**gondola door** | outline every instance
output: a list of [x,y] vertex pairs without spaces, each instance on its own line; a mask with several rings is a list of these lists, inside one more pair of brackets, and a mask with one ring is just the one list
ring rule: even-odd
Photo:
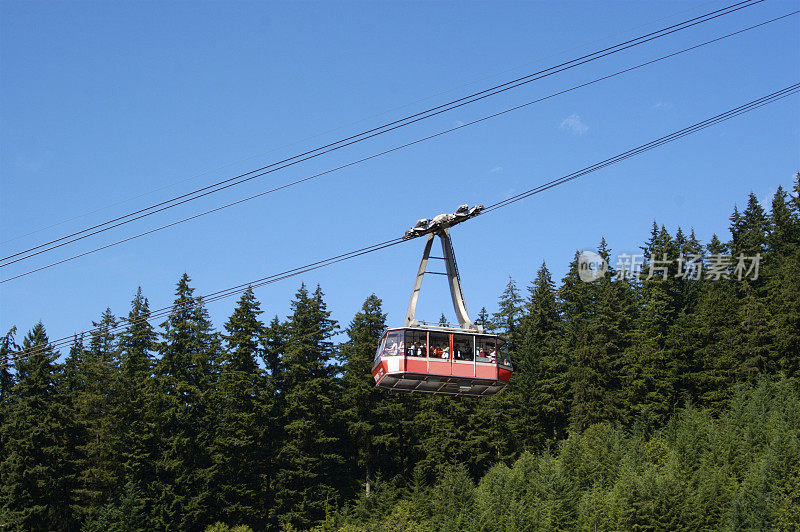
[[437,375],[451,376],[451,333],[440,331],[429,331],[429,373]]

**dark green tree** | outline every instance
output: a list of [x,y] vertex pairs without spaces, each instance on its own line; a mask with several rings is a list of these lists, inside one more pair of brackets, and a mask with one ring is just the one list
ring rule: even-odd
[[659,230],[654,230],[649,241],[641,248],[646,251],[644,271],[641,276],[638,290],[640,313],[631,333],[631,346],[626,352],[623,384],[624,408],[630,416],[645,416],[654,422],[663,422],[676,404],[676,383],[680,371],[678,365],[680,358],[673,350],[674,345],[671,341],[672,330],[678,315],[681,298],[681,288],[676,277],[681,249],[686,246],[686,238],[680,230],[677,239],[673,239],[663,224]]
[[156,389],[154,407],[159,416],[157,423],[160,453],[157,463],[156,480],[150,486],[152,491],[154,528],[173,527],[183,530],[203,528],[207,522],[214,506],[211,484],[213,465],[210,450],[215,438],[217,409],[214,403],[221,340],[213,328],[202,301],[194,296],[188,275],[184,274],[178,282],[174,304],[167,319],[162,325],[164,329],[163,338],[158,348],[161,355],[155,367]]
[[[789,197],[780,186],[773,199],[770,216],[769,251],[765,259],[761,274],[765,276],[766,295],[761,298],[771,317],[773,326],[774,346],[778,354],[778,365],[780,370],[788,376],[797,376],[800,372],[800,361],[796,355],[800,350],[800,277],[797,273],[800,269],[800,200],[795,196]],[[800,187],[800,177],[796,176],[795,195]]]
[[336,376],[338,369],[334,362],[334,346],[331,340],[339,326],[331,319],[319,287],[311,295],[303,284],[291,304],[292,314],[289,318],[287,343],[283,359],[284,367],[283,421],[285,434],[276,458],[276,470],[273,480],[275,503],[273,514],[281,523],[306,528],[322,520],[328,509],[338,505],[337,493],[344,480],[341,475],[345,462],[340,445],[341,431],[336,422],[339,392]]
[[54,363],[59,354],[53,350],[41,321],[24,338],[20,355],[16,359],[17,380],[11,400],[4,409],[0,435],[4,452],[0,466],[0,514],[9,530],[71,530],[77,526],[72,509],[72,486],[75,476],[70,432],[74,430],[68,403],[60,387],[58,366]]
[[390,444],[387,449],[386,443],[397,441],[391,436],[397,434],[395,419],[383,417],[387,410],[386,402],[393,402],[375,386],[371,373],[375,353],[382,333],[385,328],[386,314],[382,312],[382,301],[372,293],[366,300],[347,328],[348,341],[341,346],[340,355],[342,362],[342,407],[341,417],[347,428],[350,468],[361,473],[358,478],[366,496],[370,496],[376,473],[381,469],[387,469],[393,458],[390,453],[394,450]]
[[117,353],[115,329],[118,323],[110,309],[106,309],[98,322],[93,322],[94,329],[90,332],[88,348],[84,350],[79,361],[75,361],[75,370],[78,378],[72,391],[72,397],[80,432],[77,445],[79,456],[77,465],[78,471],[75,490],[76,501],[75,509],[81,520],[88,523],[96,520],[101,510],[118,492],[120,485],[120,464],[116,451],[121,448],[118,441],[119,435],[113,414],[118,404],[118,391],[116,386],[117,362]]
[[119,444],[116,455],[121,467],[123,488],[119,505],[112,506],[113,511],[122,511],[122,507],[130,506],[142,514],[139,524],[146,528],[148,523],[143,517],[151,508],[152,502],[145,499],[147,494],[144,488],[155,480],[156,469],[155,464],[159,457],[157,425],[159,414],[156,410],[158,392],[155,379],[152,378],[154,366],[153,354],[157,348],[157,334],[149,321],[151,317],[148,301],[139,287],[132,301],[126,324],[119,337],[119,368],[116,385],[119,399],[114,413]]
[[750,257],[760,253],[762,257],[766,253],[769,225],[769,219],[754,193],[750,192],[746,208],[741,214],[735,209],[731,219],[731,254],[735,257],[741,254]]
[[[572,400],[571,425],[577,429],[586,427],[593,423],[620,419],[621,411],[622,357],[630,342],[631,323],[634,318],[633,298],[629,284],[623,280],[612,281],[616,273],[610,266],[607,273],[599,279],[590,283],[582,281],[578,274],[578,255],[576,254],[559,294],[563,315],[566,322],[563,349],[570,354],[570,376]],[[597,252],[608,262],[610,253],[603,238]]]
[[287,324],[281,322],[276,315],[266,328],[262,340],[262,358],[268,375],[273,388],[276,392],[283,390],[283,358],[286,348],[288,329]]
[[474,324],[483,327],[488,332],[491,328],[491,318],[486,308],[487,307],[482,307],[478,314],[476,320],[475,318]]
[[492,331],[505,336],[509,343],[509,350],[514,351],[519,340],[518,327],[522,312],[522,299],[515,281],[509,276],[508,282],[504,291],[501,295],[498,301],[499,310],[492,315]]
[[[562,324],[557,301],[555,285],[545,263],[542,264],[533,283],[528,289],[529,293],[520,327],[522,339],[515,355],[515,369],[514,382],[524,397],[528,410],[521,416],[516,416],[516,422],[542,432],[542,436],[555,439],[563,435],[569,410],[569,397],[568,362],[562,348],[561,338],[562,332]],[[534,435],[527,435],[528,441],[534,441]],[[538,423],[532,423],[532,419],[536,419]]]
[[264,406],[265,396],[264,377],[256,361],[261,355],[261,339],[265,333],[265,327],[258,317],[262,312],[252,290],[249,286],[241,297],[233,314],[226,323],[224,337],[227,348],[223,353],[219,373],[217,395],[218,418],[212,450],[212,458],[214,465],[214,488],[218,511],[217,518],[227,522],[247,523],[252,526],[263,525],[263,501],[261,476],[270,474],[262,468],[264,457],[261,452],[260,433],[265,429]]
[[16,332],[16,327],[12,327],[0,341],[0,409],[10,398],[16,379],[13,369],[13,358],[19,347],[14,340]]

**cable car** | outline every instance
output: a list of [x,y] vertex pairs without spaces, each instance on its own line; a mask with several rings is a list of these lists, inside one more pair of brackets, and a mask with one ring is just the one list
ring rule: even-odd
[[[468,316],[449,229],[454,225],[480,214],[484,206],[476,206],[471,209],[466,205],[461,205],[455,213],[439,215],[431,220],[422,219],[403,236],[407,240],[427,235],[427,240],[413,288],[404,326],[388,329],[383,335],[376,353],[372,373],[377,386],[391,391],[462,396],[487,396],[500,392],[509,381],[513,370],[506,340],[499,336],[485,333],[480,325],[474,325]],[[416,320],[415,312],[425,273],[447,276],[454,309],[459,322],[458,326],[446,324],[431,324]],[[427,269],[429,259],[439,259],[445,262],[445,272],[432,272]],[[430,253],[435,236],[441,240],[443,257],[432,257]]]

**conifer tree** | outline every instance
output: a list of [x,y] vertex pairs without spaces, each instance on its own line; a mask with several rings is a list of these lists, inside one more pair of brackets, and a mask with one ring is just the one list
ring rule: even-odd
[[224,337],[227,347],[222,356],[217,393],[217,406],[219,412],[212,451],[214,466],[214,489],[219,510],[217,517],[226,522],[248,523],[253,526],[262,523],[264,497],[261,491],[260,475],[269,473],[262,469],[263,457],[260,452],[260,434],[264,429],[264,395],[263,377],[257,363],[257,357],[261,356],[261,339],[265,332],[265,327],[258,317],[262,312],[250,286],[241,297],[233,314],[225,324],[226,333]]
[[284,368],[282,359],[285,352],[287,339],[287,324],[281,322],[276,315],[266,328],[262,340],[262,359],[265,365],[269,380],[274,391],[278,392],[283,390],[283,374]]
[[272,487],[274,483],[274,476],[277,466],[277,456],[285,436],[284,426],[285,392],[284,376],[285,372],[284,356],[288,340],[288,323],[281,322],[276,315],[262,333],[260,354],[266,371],[262,374],[261,407],[262,429],[259,433],[259,444],[261,448],[262,468],[266,473],[262,480],[261,491],[264,495],[265,518],[269,519],[270,526],[277,526],[277,516],[273,510],[275,493]]
[[75,334],[68,354],[63,365],[61,378],[62,382],[62,387],[69,397],[71,401],[85,388],[85,376],[81,370],[83,363],[85,351],[84,339],[83,334],[79,335]]
[[319,286],[312,295],[302,284],[291,305],[293,312],[288,321],[288,339],[284,356],[284,426],[285,436],[278,453],[273,485],[275,499],[274,516],[283,524],[307,528],[324,517],[327,508],[337,503],[337,491],[343,480],[339,474],[344,466],[344,458],[341,454],[339,426],[335,423],[339,393],[335,376],[338,370],[333,363],[334,350],[331,338],[339,326],[331,318]]
[[194,297],[188,275],[184,274],[178,282],[175,302],[167,319],[162,325],[165,331],[159,348],[160,356],[155,368],[157,388],[154,406],[159,415],[158,424],[160,455],[158,462],[157,481],[152,484],[154,528],[173,526],[181,529],[197,529],[205,524],[213,507],[209,485],[213,466],[209,450],[214,439],[217,412],[213,393],[216,387],[220,339],[214,331],[206,310],[201,300]]
[[[800,203],[796,196],[790,198],[780,186],[773,199],[770,217],[770,231],[768,239],[769,251],[764,262],[763,274],[766,278],[764,282],[768,296],[764,302],[771,316],[774,332],[774,347],[777,351],[779,370],[788,376],[800,375],[800,361],[796,355],[800,350],[800,268]],[[796,193],[800,184],[795,184]]]
[[522,312],[522,299],[516,284],[514,280],[509,275],[509,280],[504,291],[498,301],[499,310],[492,315],[493,332],[504,335],[508,341],[510,350],[514,351],[519,340],[518,335],[518,327]]
[[4,409],[0,435],[4,452],[0,466],[0,514],[10,530],[70,530],[76,526],[71,507],[74,457],[70,437],[73,425],[65,397],[60,386],[58,368],[55,362],[58,356],[51,346],[41,321],[24,337],[21,354],[16,359],[17,380],[11,400]]
[[385,443],[390,440],[390,434],[397,432],[396,418],[385,418],[387,398],[374,384],[371,373],[375,352],[386,322],[386,314],[382,312],[382,301],[373,294],[367,298],[347,329],[348,341],[341,346],[341,359],[343,363],[342,390],[342,409],[341,416],[347,428],[351,466],[355,470],[360,472],[359,485],[362,481],[366,496],[370,495],[376,472],[381,468],[382,462],[391,461],[392,448],[385,448]]
[[654,230],[649,241],[642,248],[650,254],[645,256],[645,268],[639,284],[640,310],[632,337],[632,343],[625,356],[624,399],[632,415],[644,414],[659,421],[663,421],[676,403],[676,383],[679,372],[679,357],[672,351],[673,345],[670,340],[674,323],[677,318],[681,299],[681,291],[676,278],[679,253],[686,245],[686,238],[680,230],[675,240],[663,225],[658,231]]
[[739,325],[735,331],[737,350],[737,381],[755,383],[762,374],[776,374],[778,369],[778,354],[776,348],[773,329],[770,316],[766,306],[755,293],[755,289],[749,283],[744,283],[743,291],[744,296],[739,309],[740,315],[738,321]]
[[[0,341],[0,424],[6,417],[6,409],[11,400],[13,389],[16,382],[16,376],[14,370],[13,355],[19,348],[14,339],[16,332],[16,327],[12,327]],[[0,437],[0,456],[5,455],[4,440]]]
[[675,285],[675,300],[676,312],[692,313],[699,299],[701,283],[696,281],[702,280],[702,265],[704,257],[704,248],[696,236],[692,227],[689,236],[684,239],[680,227],[675,239],[680,265],[675,267],[673,278]]
[[[722,275],[718,280],[711,280],[704,275],[701,294],[690,327],[693,342],[690,348],[699,363],[700,368],[696,373],[688,376],[692,382],[691,387],[699,391],[697,400],[704,406],[720,411],[727,403],[737,378],[738,365],[736,339],[732,333],[736,328],[740,302],[735,285],[727,275]],[[707,256],[712,257],[731,252],[734,241],[738,241],[742,232],[742,217],[736,206],[732,215],[730,229],[732,237],[731,243],[723,243],[715,233],[707,247]]]
[[474,323],[479,326],[483,327],[487,332],[491,330],[491,318],[485,306],[484,305],[479,312]]
[[117,405],[116,372],[117,350],[114,330],[118,322],[109,309],[105,310],[99,322],[93,322],[94,329],[90,333],[89,345],[75,365],[78,380],[72,394],[80,435],[77,447],[79,454],[76,484],[76,511],[84,522],[91,522],[97,519],[100,511],[117,493],[119,485],[120,465],[115,452],[119,447],[117,440],[118,436],[112,413]]
[[14,340],[16,332],[16,327],[12,327],[0,341],[0,412],[2,412],[2,407],[10,398],[16,379],[13,369],[13,353],[17,351],[19,347]]
[[[632,296],[627,283],[610,280],[616,273],[612,267],[599,279],[590,283],[581,281],[578,274],[578,255],[577,252],[559,294],[564,317],[569,323],[565,329],[564,348],[571,356],[569,371],[572,397],[571,423],[574,428],[583,428],[594,423],[619,419],[621,399],[620,394],[622,371],[621,363],[622,355],[630,342],[631,321],[634,317],[632,310]],[[597,252],[607,261],[611,255],[603,238]]]
[[731,249],[732,255],[737,256],[741,254],[751,257],[761,253],[762,257],[766,251],[769,225],[768,217],[754,193],[749,193],[747,206],[740,216],[736,210],[732,216],[731,236],[732,234]]
[[[529,288],[529,295],[520,327],[522,339],[515,355],[515,380],[526,400],[529,410],[516,422],[543,429],[545,437],[557,438],[562,435],[566,425],[569,406],[568,400],[569,382],[567,377],[568,367],[567,360],[561,348],[561,319],[556,298],[555,286],[546,264],[542,264],[533,283]],[[539,420],[538,424],[531,423],[531,416]]]
[[157,387],[152,375],[154,366],[153,353],[157,346],[157,335],[149,321],[151,315],[148,301],[139,287],[131,303],[131,309],[126,320],[127,325],[119,337],[119,370],[117,379],[118,401],[114,414],[119,437],[119,448],[116,455],[121,463],[123,489],[118,507],[114,507],[115,511],[127,505],[133,508],[141,508],[142,515],[140,525],[145,526],[144,516],[149,505],[145,498],[147,494],[145,489],[155,478],[155,463],[159,457],[157,427],[158,416],[155,405],[157,398]]
[[713,255],[725,253],[728,251],[728,246],[720,240],[716,233],[714,233],[709,243],[706,247],[706,251],[708,255]]

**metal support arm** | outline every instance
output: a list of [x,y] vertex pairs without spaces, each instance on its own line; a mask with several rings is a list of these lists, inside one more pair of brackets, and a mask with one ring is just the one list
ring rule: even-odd
[[463,293],[452,243],[448,228],[445,227],[437,231],[428,233],[424,250],[412,292],[405,322],[405,326],[410,327],[420,325],[415,316],[416,307],[421,289],[422,281],[425,273],[433,242],[434,236],[439,237],[441,243],[453,306],[460,326],[463,330],[480,331],[479,327],[473,324],[469,317]]

